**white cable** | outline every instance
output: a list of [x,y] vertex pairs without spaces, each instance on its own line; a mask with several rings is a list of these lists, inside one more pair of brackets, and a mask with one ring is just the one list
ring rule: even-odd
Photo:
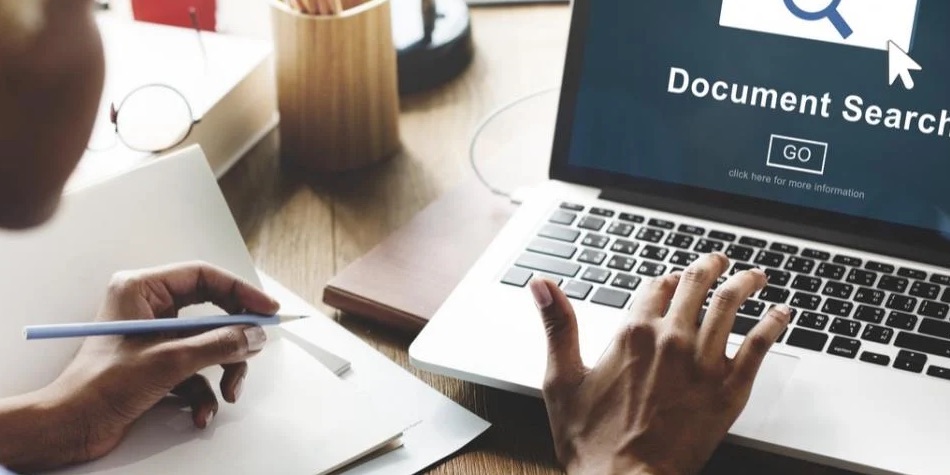
[[476,128],[471,139],[469,150],[469,158],[470,164],[478,180],[493,194],[514,200],[511,192],[502,190],[493,186],[483,175],[478,168],[475,155],[475,151],[478,140],[488,125],[503,113],[522,103],[539,96],[552,92],[560,90],[560,86],[555,86],[530,93],[498,108],[489,114]]

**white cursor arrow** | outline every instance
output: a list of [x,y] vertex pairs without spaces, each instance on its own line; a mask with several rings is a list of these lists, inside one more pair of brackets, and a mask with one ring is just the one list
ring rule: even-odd
[[910,90],[914,88],[915,84],[910,71],[921,71],[922,67],[893,41],[888,41],[889,85],[894,85],[897,78],[900,77],[906,89]]

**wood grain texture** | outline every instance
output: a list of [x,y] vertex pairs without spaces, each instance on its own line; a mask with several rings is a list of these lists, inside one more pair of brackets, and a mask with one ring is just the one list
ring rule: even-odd
[[349,9],[338,15],[306,15],[296,12],[283,2],[271,0],[270,4],[275,43],[275,63],[278,103],[281,116],[280,135],[285,156],[299,166],[314,171],[337,171],[360,168],[391,156],[399,150],[399,105],[396,58],[392,37],[390,0],[371,0]]
[[[322,290],[331,277],[375,246],[441,194],[474,176],[468,166],[466,153],[472,129],[482,117],[495,108],[524,95],[557,84],[561,77],[570,13],[565,6],[538,6],[472,9],[476,58],[464,76],[434,91],[403,98],[400,119],[403,148],[400,154],[361,172],[338,175],[307,175],[281,168],[278,134],[271,134],[220,182],[256,263],[259,267],[335,318],[361,338],[435,388],[494,424],[490,430],[459,454],[429,469],[428,474],[561,474],[554,456],[544,408],[540,401],[422,372],[408,364],[407,349],[412,337],[400,335],[380,326],[336,314],[320,303]],[[841,472],[819,466],[725,444],[716,454],[704,473],[832,474]]]

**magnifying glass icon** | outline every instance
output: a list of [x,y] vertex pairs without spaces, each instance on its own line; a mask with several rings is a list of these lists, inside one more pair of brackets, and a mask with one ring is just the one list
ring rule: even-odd
[[831,0],[827,7],[816,12],[810,11],[803,9],[794,2],[797,0],[784,0],[787,8],[791,13],[802,20],[811,21],[817,21],[827,18],[834,26],[842,37],[846,39],[852,35],[853,30],[839,12],[838,9],[842,0]]

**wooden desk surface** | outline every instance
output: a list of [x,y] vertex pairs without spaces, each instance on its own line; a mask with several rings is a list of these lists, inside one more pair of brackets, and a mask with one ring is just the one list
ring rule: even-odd
[[[466,158],[471,131],[489,111],[516,98],[557,84],[561,78],[570,14],[567,6],[483,7],[472,11],[477,56],[465,75],[438,90],[402,99],[401,134],[404,146],[403,154],[367,170],[343,176],[293,177],[279,174],[279,140],[273,132],[220,181],[257,266],[338,320],[351,331],[437,389],[494,424],[488,432],[456,456],[431,469],[432,474],[537,474],[560,473],[554,456],[544,408],[540,401],[421,372],[408,364],[407,350],[411,339],[339,314],[320,303],[324,285],[333,275],[372,248],[442,193],[473,176]],[[834,473],[827,469],[724,444],[706,470],[710,473]]]

